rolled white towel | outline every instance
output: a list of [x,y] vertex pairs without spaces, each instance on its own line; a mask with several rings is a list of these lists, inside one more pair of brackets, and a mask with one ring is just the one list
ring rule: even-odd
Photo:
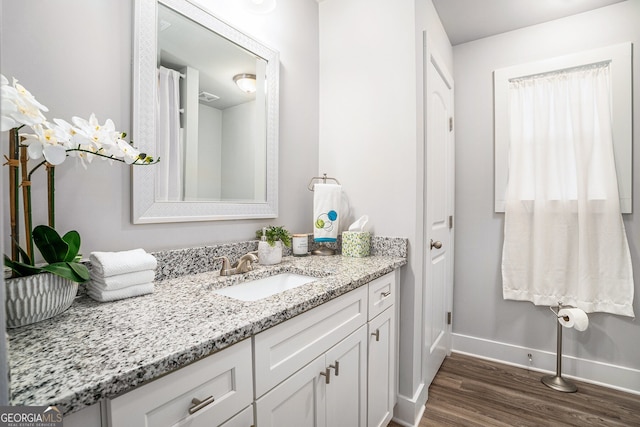
[[153,255],[149,254],[143,249],[136,249],[132,250],[117,252],[91,252],[90,259],[93,271],[99,275],[106,277],[146,270],[154,270],[157,266],[157,261]]
[[148,283],[153,281],[155,277],[155,272],[152,270],[145,270],[128,273],[105,277],[93,271],[90,272],[90,277],[91,281],[86,287],[95,289],[97,291],[111,291],[120,289],[135,285]]
[[90,297],[100,302],[106,302],[119,300],[137,296],[149,294],[154,291],[154,283],[147,283],[111,291],[97,291],[87,286],[87,292]]

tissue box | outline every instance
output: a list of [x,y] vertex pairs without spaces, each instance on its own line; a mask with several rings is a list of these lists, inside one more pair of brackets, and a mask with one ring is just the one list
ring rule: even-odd
[[371,235],[369,232],[355,231],[344,231],[342,234],[342,255],[352,257],[366,257],[370,255],[370,247]]

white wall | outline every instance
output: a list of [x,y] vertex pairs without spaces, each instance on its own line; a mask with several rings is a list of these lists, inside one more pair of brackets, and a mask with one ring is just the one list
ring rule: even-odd
[[[503,214],[493,213],[493,97],[492,74],[494,69],[627,41],[634,42],[634,95],[636,106],[634,113],[635,142],[640,128],[640,110],[636,105],[640,95],[639,25],[640,1],[632,0],[586,13],[460,45],[454,46],[456,123],[456,241],[453,331],[459,336],[457,342],[467,350],[487,355],[501,346],[504,351],[511,345],[514,353],[503,352],[498,358],[528,365],[526,356],[530,349],[556,352],[556,328],[553,316],[547,307],[535,307],[529,302],[503,301],[500,269],[503,232]],[[566,329],[564,336],[564,353],[589,362],[597,362],[635,369],[624,374],[635,379],[635,389],[640,392],[640,356],[640,325],[637,320],[605,314],[592,314],[590,318],[590,328],[584,333]],[[640,315],[640,187],[637,180],[634,189],[634,214],[624,216],[635,271],[636,293],[634,308],[636,315]],[[640,169],[640,156],[636,149],[633,162],[637,174]],[[555,365],[541,366],[534,356],[534,366],[555,370]],[[627,388],[623,380],[618,386]],[[618,380],[608,378],[610,384]],[[584,376],[576,371],[573,375]]]
[[[440,54],[448,64],[453,64],[451,47],[430,0],[325,0],[320,3],[320,139],[319,172],[336,178],[341,182],[350,204],[349,217],[340,225],[343,229],[360,215],[369,214],[372,233],[379,235],[409,237],[409,265],[402,269],[400,296],[401,315],[400,324],[399,386],[402,400],[419,408],[426,393],[422,383],[421,345],[422,341],[422,233],[424,108],[422,104],[422,32],[426,29]],[[413,422],[408,413],[404,421]]]
[[222,145],[222,111],[207,105],[199,104],[198,113],[198,153],[200,154],[198,158],[198,188],[197,199],[204,199],[215,200],[220,199],[221,193],[221,179],[222,157],[221,153]]
[[[280,52],[280,83],[279,218],[272,220],[245,220],[190,223],[132,225],[131,220],[130,171],[122,165],[96,161],[86,171],[73,161],[66,161],[56,172],[57,227],[61,230],[77,229],[83,237],[82,252],[120,250],[141,246],[148,250],[198,246],[216,242],[235,241],[253,238],[255,230],[267,223],[285,225],[293,232],[311,232],[312,216],[312,197],[305,187],[318,165],[318,4],[313,0],[279,0],[276,10],[266,15],[252,14],[243,9],[244,2],[232,0],[202,0],[211,11],[230,24]],[[131,130],[131,92],[132,0],[62,0],[52,1],[22,0],[3,2],[1,61],[3,74],[17,77],[50,110],[47,116],[69,119],[74,115],[87,117],[94,111],[102,122],[109,117],[124,131]],[[35,177],[34,202],[45,203],[41,177]],[[45,222],[44,203],[35,208],[35,223]],[[8,224],[3,223],[3,243],[8,246]],[[4,216],[8,217],[7,202],[3,200]]]
[[254,200],[256,172],[254,166],[256,162],[255,157],[260,154],[256,150],[255,143],[257,136],[255,130],[257,123],[256,109],[257,105],[255,101],[251,101],[227,108],[223,110],[222,119],[222,156],[223,160],[222,169],[222,180],[225,184],[222,193],[223,200]]

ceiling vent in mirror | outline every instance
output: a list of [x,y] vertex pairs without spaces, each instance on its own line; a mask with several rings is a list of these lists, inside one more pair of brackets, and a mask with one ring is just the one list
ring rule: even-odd
[[200,91],[198,97],[200,101],[207,102],[212,102],[217,100],[221,98],[220,97],[205,91]]

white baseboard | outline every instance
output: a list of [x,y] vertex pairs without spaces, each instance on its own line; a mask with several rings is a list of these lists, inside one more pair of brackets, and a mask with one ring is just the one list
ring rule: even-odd
[[[459,334],[452,334],[452,351],[459,353],[507,364],[544,373],[556,373],[556,352],[550,352]],[[640,395],[640,370],[569,356],[562,356],[562,376],[573,379],[607,387],[634,394]],[[527,356],[531,354],[531,362]]]
[[421,383],[413,397],[409,397],[399,394],[397,399],[397,403],[394,409],[393,420],[396,423],[404,427],[417,427],[424,413],[428,389],[423,382]]

